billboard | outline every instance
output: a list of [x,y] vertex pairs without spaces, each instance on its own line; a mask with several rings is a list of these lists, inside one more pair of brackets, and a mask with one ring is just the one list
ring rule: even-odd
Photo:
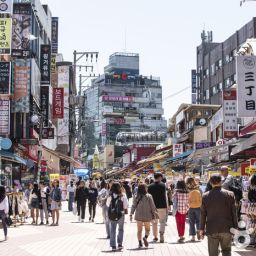
[[51,81],[50,77],[51,71],[51,46],[49,45],[41,45],[40,63],[41,79],[41,84],[45,84],[49,85]]
[[5,135],[9,135],[10,131],[10,101],[8,100],[1,100],[0,98],[0,134],[1,136]]
[[52,54],[57,54],[58,52],[58,17],[52,17],[52,26],[51,35],[52,51],[51,49]]
[[1,17],[0,18],[0,54],[10,54],[11,50],[11,28],[12,24],[11,22],[11,18]]
[[13,97],[11,109],[12,113],[22,112],[23,113],[29,113],[29,89],[30,83],[30,60],[18,59],[17,59],[13,61],[14,69],[13,67],[14,72],[13,87]]
[[40,89],[40,95],[41,111],[43,119],[43,127],[48,127],[49,125],[49,86],[41,86]]
[[58,118],[62,119],[64,116],[64,88],[53,88],[53,112],[52,116],[54,119]]
[[30,57],[30,40],[29,36],[31,35],[31,25],[32,21],[31,14],[31,5],[29,4],[14,4],[13,11],[12,32],[12,56],[15,57],[24,57],[22,58]]
[[0,94],[9,94],[10,92],[10,69],[11,65],[10,62],[0,62]]

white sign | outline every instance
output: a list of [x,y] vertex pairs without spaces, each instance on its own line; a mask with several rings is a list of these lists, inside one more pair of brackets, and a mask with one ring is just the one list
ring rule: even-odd
[[12,13],[12,4],[13,6],[12,0],[0,0],[0,13]]
[[223,110],[222,108],[220,109],[216,112],[212,118],[211,122],[210,123],[211,128],[211,132],[216,129],[219,125],[223,123]]
[[113,106],[104,106],[103,109],[103,113],[113,113]]
[[173,147],[173,157],[175,157],[183,153],[183,144],[174,144]]
[[238,95],[237,100],[238,108],[237,113],[238,117],[255,117],[256,115],[256,56],[237,56],[237,89]]

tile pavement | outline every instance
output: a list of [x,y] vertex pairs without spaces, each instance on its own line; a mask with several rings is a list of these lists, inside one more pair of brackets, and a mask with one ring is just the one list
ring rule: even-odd
[[[77,223],[77,218],[71,213],[65,211],[67,206],[65,202],[63,206],[64,210],[61,214],[60,226],[56,227],[44,226],[33,226],[29,224],[9,229],[9,240],[6,242],[2,242],[3,237],[2,230],[0,232],[0,256],[53,256],[82,256],[86,255],[93,256],[100,255],[135,256],[139,255],[148,256],[168,255],[173,256],[207,256],[207,243],[206,239],[202,242],[177,244],[177,234],[174,217],[170,216],[168,220],[168,226],[166,227],[165,244],[156,244],[150,243],[149,248],[137,250],[136,228],[136,224],[128,222],[128,217],[125,225],[124,246],[124,251],[112,253],[110,249],[108,240],[105,239],[105,226],[101,224],[102,220],[100,212],[100,208],[97,208],[98,213],[94,224],[88,221],[88,213],[85,223]],[[245,250],[239,250],[234,248],[233,256],[256,256],[256,251],[251,249]],[[189,228],[186,225],[186,234]],[[151,235],[149,240],[152,240]]]

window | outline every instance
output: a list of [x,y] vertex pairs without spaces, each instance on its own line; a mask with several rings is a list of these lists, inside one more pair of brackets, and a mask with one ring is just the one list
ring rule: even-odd
[[206,92],[205,96],[206,94],[206,100],[208,100],[210,95],[209,94],[209,90],[207,88]]
[[211,67],[211,75],[215,75],[216,73],[216,71],[215,64],[212,64]]
[[227,88],[231,86],[231,78],[230,77],[226,79],[225,80],[225,88]]

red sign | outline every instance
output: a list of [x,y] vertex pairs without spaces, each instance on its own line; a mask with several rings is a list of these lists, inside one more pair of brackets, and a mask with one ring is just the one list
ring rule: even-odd
[[243,136],[248,134],[255,133],[256,131],[256,121],[253,121],[253,122],[244,127],[240,130],[239,136]]
[[57,118],[62,119],[64,118],[64,88],[53,88],[53,118]]
[[250,167],[256,167],[256,159],[255,158],[251,158],[253,159],[250,159]]
[[111,101],[126,102],[133,102],[133,97],[129,96],[111,96],[105,95],[103,96],[102,97],[102,101]]
[[246,171],[245,173],[246,168],[250,166],[250,163],[248,162],[244,162],[246,163],[241,163],[240,167],[241,165],[241,176],[247,176]]
[[28,154],[29,158],[35,161],[38,161],[38,146],[36,145],[29,145],[27,146],[28,152]]

